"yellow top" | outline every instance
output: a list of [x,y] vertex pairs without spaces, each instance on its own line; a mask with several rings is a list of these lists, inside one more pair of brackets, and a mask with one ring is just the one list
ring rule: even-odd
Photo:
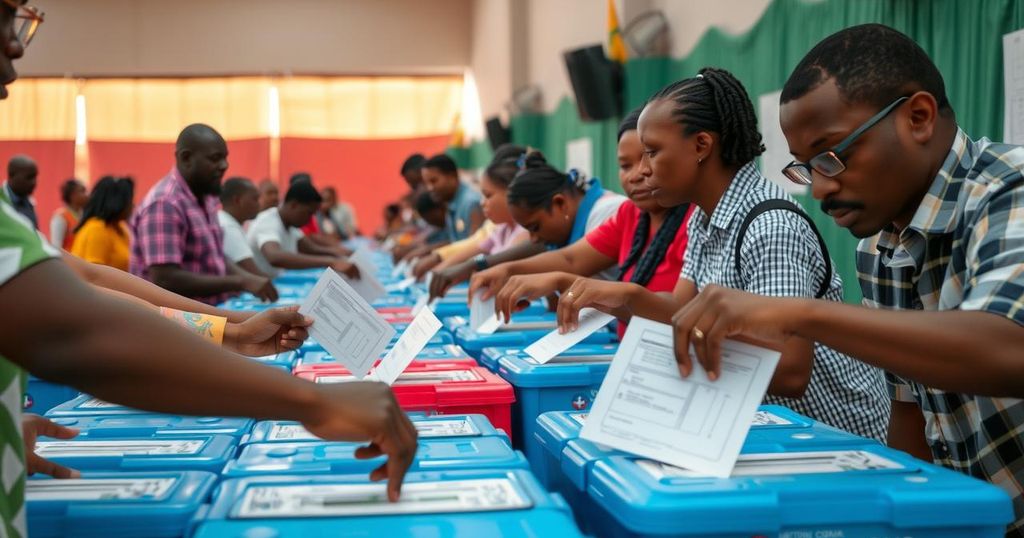
[[117,228],[109,226],[99,218],[91,217],[76,233],[71,250],[72,254],[89,262],[110,266],[125,271],[129,270],[130,240],[130,233],[124,222],[118,223]]

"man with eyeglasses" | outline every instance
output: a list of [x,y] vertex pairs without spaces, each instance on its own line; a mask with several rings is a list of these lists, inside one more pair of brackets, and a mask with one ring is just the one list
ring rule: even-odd
[[[862,240],[857,250],[857,266],[866,308],[816,300],[767,298],[721,288],[707,290],[673,317],[680,350],[692,343],[699,362],[711,371],[719,370],[718,343],[724,338],[746,336],[779,343],[792,335],[811,339],[886,371],[893,408],[888,444],[942,465],[998,485],[1012,497],[1017,520],[1007,528],[1007,536],[1024,536],[1024,400],[1024,291],[1024,147],[972,140],[959,128],[939,71],[920,47],[903,34],[881,25],[863,25],[842,30],[817,44],[797,66],[782,90],[780,118],[794,161],[784,171],[791,180],[810,185],[823,210]],[[691,358],[680,353],[676,360],[688,366]]]
[[[64,479],[77,473],[40,457],[32,451],[37,435],[67,439],[78,432],[35,415],[21,415],[26,371],[52,382],[67,384],[104,400],[154,412],[223,416],[241,416],[300,421],[315,435],[332,440],[370,443],[355,452],[358,459],[387,455],[387,461],[370,473],[370,480],[387,480],[387,496],[397,501],[401,482],[415,455],[417,433],[386,384],[365,382],[325,385],[309,383],[216,346],[211,340],[228,343],[227,332],[207,340],[134,303],[86,285],[60,257],[60,252],[41,238],[29,219],[16,211],[4,191],[0,188],[0,311],[5,314],[0,329],[0,537],[22,538],[28,536],[26,509],[26,474],[41,473]],[[0,0],[0,97],[7,97],[6,87],[17,78],[12,62],[21,57],[43,14],[14,0]],[[261,349],[273,348],[289,339],[304,339],[305,325],[299,325],[293,320],[259,336]],[[119,290],[138,297],[155,296],[149,284],[120,272],[135,283]]]

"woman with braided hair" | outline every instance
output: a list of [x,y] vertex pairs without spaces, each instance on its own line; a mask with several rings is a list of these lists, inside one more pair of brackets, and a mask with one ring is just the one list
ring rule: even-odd
[[[666,323],[701,290],[717,286],[738,289],[760,295],[782,297],[817,297],[841,302],[843,285],[817,229],[796,202],[778,186],[762,176],[753,160],[764,151],[753,106],[742,84],[726,70],[705,67],[698,76],[673,83],[652,96],[638,119],[638,131],[645,155],[639,170],[657,203],[670,208],[688,202],[696,207],[687,227],[688,241],[680,276],[671,294],[654,292],[636,283],[580,278],[568,286],[558,302],[558,323],[562,332],[575,330],[581,308],[592,307],[627,320],[634,315]],[[804,339],[792,337],[774,348],[783,353],[764,402],[784,405],[820,421],[866,437],[884,440],[890,411],[881,371]],[[690,342],[699,346],[710,327],[699,327],[687,336]]]
[[[635,283],[655,292],[671,292],[677,282],[687,241],[685,222],[690,213],[690,203],[666,209],[656,202],[638,171],[643,153],[637,129],[640,108],[630,113],[618,127],[618,146],[619,180],[629,199],[620,205],[616,214],[585,235],[584,239],[561,249],[495,267],[489,276],[496,287],[496,310],[507,319],[521,302],[564,291],[581,275],[592,275],[608,270],[616,280]],[[625,323],[619,325],[620,335],[625,329]],[[506,280],[499,288],[498,283],[503,276]]]

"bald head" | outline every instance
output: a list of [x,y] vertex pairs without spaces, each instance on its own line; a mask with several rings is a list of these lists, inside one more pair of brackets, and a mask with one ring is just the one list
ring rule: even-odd
[[228,167],[228,149],[222,136],[210,126],[202,124],[192,124],[183,129],[176,142],[175,152],[177,168],[194,193],[198,196],[219,194],[221,180]]
[[16,155],[9,160],[7,167],[7,171],[8,183],[13,193],[21,197],[29,196],[33,193],[36,187],[38,171],[37,165],[33,159],[25,155]]

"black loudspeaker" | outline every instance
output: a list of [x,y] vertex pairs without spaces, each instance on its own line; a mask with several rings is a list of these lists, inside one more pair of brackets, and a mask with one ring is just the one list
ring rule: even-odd
[[511,143],[511,132],[510,128],[503,126],[498,116],[494,116],[486,120],[486,129],[489,142],[492,150],[496,150],[500,145]]
[[607,58],[602,45],[594,45],[569,51],[564,54],[565,62],[574,92],[580,116],[585,121],[603,120],[621,115],[622,91],[622,67]]

